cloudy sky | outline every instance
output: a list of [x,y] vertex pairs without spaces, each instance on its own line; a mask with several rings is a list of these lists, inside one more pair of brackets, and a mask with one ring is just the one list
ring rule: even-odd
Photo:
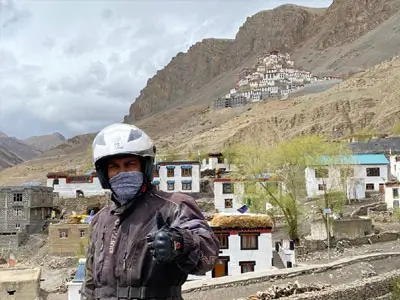
[[[177,52],[186,51],[193,43],[208,37],[233,38],[239,27],[247,17],[259,11],[272,8],[287,2],[278,0],[175,0],[86,1],[50,0],[46,1],[32,0],[0,0],[0,130],[11,136],[25,138],[29,136],[60,132],[68,137],[83,133],[96,131],[111,123],[120,121],[149,78],[166,65]],[[330,5],[333,0],[291,0],[299,5],[321,7]]]

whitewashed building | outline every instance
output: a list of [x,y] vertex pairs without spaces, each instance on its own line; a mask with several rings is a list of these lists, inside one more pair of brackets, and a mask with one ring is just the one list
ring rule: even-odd
[[[246,192],[246,182],[242,180],[226,178],[215,178],[214,181],[214,204],[215,208],[218,212],[231,213],[237,212],[237,210],[244,205]],[[260,178],[259,181],[262,182],[269,182],[269,183],[281,186],[283,190],[281,182],[273,179]]]
[[95,172],[84,174],[73,175],[62,172],[52,172],[47,174],[47,180],[46,187],[54,187],[54,192],[58,194],[60,198],[74,198],[81,197],[104,196],[107,191],[102,188],[99,180]]
[[201,171],[211,170],[222,171],[228,172],[236,170],[236,169],[235,165],[229,163],[229,161],[225,158],[224,158],[222,153],[209,153],[207,158],[204,158],[201,163]]
[[[212,278],[235,275],[250,272],[267,270],[272,268],[273,249],[272,238],[272,222],[264,226],[256,228],[252,228],[250,219],[259,218],[265,218],[266,215],[252,214],[226,213],[218,215],[228,218],[234,218],[237,220],[243,218],[249,218],[248,226],[236,226],[230,227],[213,225],[213,220],[210,224],[213,231],[219,240],[220,246],[220,253],[213,270],[207,273],[203,276],[196,276],[192,279]],[[235,224],[231,220],[229,224]]]
[[368,192],[384,192],[384,186],[388,179],[389,166],[389,162],[383,154],[357,154],[344,158],[341,163],[332,164],[325,167],[314,168],[312,167],[306,168],[305,173],[307,196],[311,198],[323,195],[327,189],[329,191],[337,190],[346,191],[348,199],[365,199]]
[[156,169],[154,176],[153,182],[157,187],[158,189],[167,192],[200,193],[200,163],[197,161],[173,161],[171,162],[161,162],[157,164]]
[[400,194],[400,183],[399,181],[395,181],[393,182],[389,182],[385,184],[385,200],[388,209],[399,208]]

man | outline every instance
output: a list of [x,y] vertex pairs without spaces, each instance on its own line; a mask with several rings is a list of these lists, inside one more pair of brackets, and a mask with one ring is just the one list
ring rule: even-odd
[[86,300],[157,299],[182,300],[181,287],[189,274],[204,274],[212,269],[219,252],[219,244],[193,198],[180,193],[167,193],[154,190],[152,183],[156,149],[153,142],[145,132],[134,126],[125,124],[113,124],[103,129],[96,137],[93,143],[93,158],[99,180],[103,188],[111,190],[113,203],[96,214],[91,223],[91,231],[86,264],[86,277],[81,292]]

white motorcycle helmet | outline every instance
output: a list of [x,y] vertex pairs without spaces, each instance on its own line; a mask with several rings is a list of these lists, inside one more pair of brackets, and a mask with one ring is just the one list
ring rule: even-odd
[[106,162],[109,158],[128,155],[135,155],[141,157],[142,169],[144,179],[144,183],[150,183],[153,179],[154,173],[156,148],[152,139],[143,131],[135,126],[121,123],[117,123],[108,126],[101,130],[94,139],[92,147],[93,153],[93,161],[101,184],[104,189],[110,189]]

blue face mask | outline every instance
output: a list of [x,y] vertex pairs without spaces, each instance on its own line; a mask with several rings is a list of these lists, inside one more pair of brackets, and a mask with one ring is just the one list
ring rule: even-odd
[[133,199],[137,194],[141,188],[143,184],[143,172],[132,171],[130,172],[121,172],[114,176],[109,180],[110,185],[115,195],[117,201],[122,205],[123,205],[133,200]]

